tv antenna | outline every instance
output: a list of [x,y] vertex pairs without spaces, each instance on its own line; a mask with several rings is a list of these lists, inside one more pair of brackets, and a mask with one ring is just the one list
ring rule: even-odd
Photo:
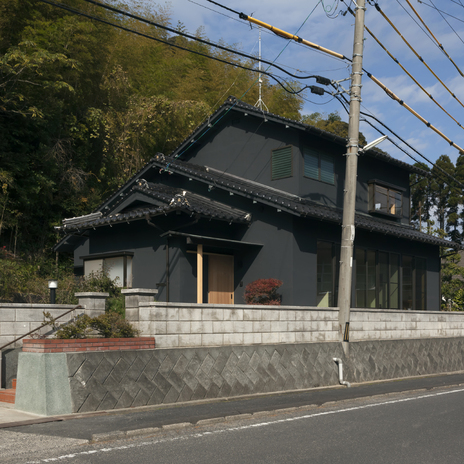
[[259,34],[259,69],[258,80],[259,96],[258,100],[254,106],[258,108],[262,111],[264,111],[269,112],[268,107],[267,107],[262,99],[262,78],[261,69],[262,71],[261,64],[262,66],[261,59],[261,26],[258,26]]

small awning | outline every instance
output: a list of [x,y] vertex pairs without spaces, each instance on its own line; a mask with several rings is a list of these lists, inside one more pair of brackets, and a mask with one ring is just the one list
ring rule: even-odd
[[207,236],[190,234],[174,231],[167,231],[160,236],[163,237],[169,237],[173,236],[186,237],[187,244],[196,245],[200,244],[213,247],[226,247],[231,249],[235,249],[239,250],[251,247],[263,247],[265,244],[240,241],[228,239]]

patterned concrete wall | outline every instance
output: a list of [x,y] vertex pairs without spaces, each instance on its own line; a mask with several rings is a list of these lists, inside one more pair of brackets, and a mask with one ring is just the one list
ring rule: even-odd
[[[138,327],[143,335],[156,337],[157,347],[162,348],[262,344],[328,342],[338,341],[338,308],[293,307],[289,306],[213,305],[139,302],[138,320],[131,320]],[[464,313],[456,312],[411,311],[366,309],[351,309],[350,341],[455,337],[464,337]]]
[[448,338],[442,339],[358,342],[350,344],[350,355],[348,359],[344,357],[340,343],[287,344],[151,350],[127,352],[83,353],[67,353],[67,364],[74,412],[92,411],[195,400],[318,387],[338,384],[338,369],[332,358],[339,357],[344,361],[345,378],[351,382],[359,382],[464,370],[464,338]]

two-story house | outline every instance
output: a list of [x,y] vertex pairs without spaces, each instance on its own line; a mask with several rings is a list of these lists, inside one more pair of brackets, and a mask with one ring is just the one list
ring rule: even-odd
[[[158,288],[158,301],[221,303],[242,303],[245,286],[256,279],[273,277],[284,281],[280,291],[284,305],[336,306],[345,166],[346,139],[310,126],[267,113],[231,97],[201,125],[169,156],[159,154],[91,214],[63,221],[61,229],[66,235],[57,246],[57,251],[74,251],[76,273],[86,275],[103,267],[125,287]],[[424,171],[375,150],[369,150],[358,158],[356,232],[353,271],[353,307],[438,310],[440,301],[440,268],[439,247],[455,245],[415,230],[409,225],[410,207],[409,177],[411,173],[427,175]]]

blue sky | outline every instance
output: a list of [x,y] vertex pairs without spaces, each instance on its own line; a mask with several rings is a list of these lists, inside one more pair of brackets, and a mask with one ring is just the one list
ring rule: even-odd
[[[464,79],[444,54],[411,18],[418,20],[405,0],[378,0],[380,7],[424,60],[462,103],[462,105],[447,91],[419,60],[376,9],[366,2],[367,7],[365,24],[399,61],[454,118],[464,126]],[[290,0],[286,2],[271,0],[222,0],[224,5],[249,15],[351,58],[353,45],[354,19],[350,14],[342,15],[348,2],[309,0]],[[433,103],[366,32],[363,67],[381,81],[406,103],[458,145],[464,148],[464,130]],[[258,30],[231,13],[203,0],[173,0],[165,4],[170,10],[173,26],[180,20],[191,34],[201,27],[206,36],[213,42],[223,41],[249,54],[258,54]],[[447,154],[455,163],[459,152],[388,96],[364,74],[362,93],[362,111],[371,112],[425,156],[434,161],[442,154]],[[347,63],[294,42],[288,42],[263,29],[262,36],[262,57],[304,74],[319,74],[335,81],[349,77],[350,71]],[[464,1],[456,0],[409,0],[460,69],[464,72]],[[329,95],[319,96],[307,93],[303,114],[318,112],[326,114],[337,110],[344,121],[348,120],[346,113],[338,101]],[[397,158],[410,163],[414,161],[387,141],[378,146]],[[369,142],[380,135],[365,123],[361,123],[361,130]],[[433,5],[443,11],[444,19]],[[156,10],[157,5],[150,3],[152,9]],[[314,80],[310,80],[303,83],[315,84]],[[342,84],[348,89],[349,80]],[[407,148],[414,157],[419,156]]]

